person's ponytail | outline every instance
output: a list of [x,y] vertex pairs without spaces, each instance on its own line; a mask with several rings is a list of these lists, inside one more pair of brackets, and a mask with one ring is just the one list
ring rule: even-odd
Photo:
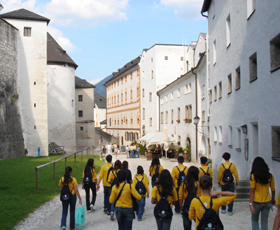
[[122,169],[120,170],[119,170],[117,174],[117,178],[116,187],[119,188],[120,183],[125,182],[127,177],[126,171]]
[[64,183],[68,184],[68,183],[72,181],[71,175],[72,169],[72,167],[71,166],[67,166],[65,169],[64,179]]

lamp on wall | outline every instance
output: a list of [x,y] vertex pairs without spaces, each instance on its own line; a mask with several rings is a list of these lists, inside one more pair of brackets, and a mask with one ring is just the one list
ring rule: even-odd
[[242,126],[241,125],[242,131],[245,135],[246,133],[247,135],[247,125],[246,124]]
[[192,119],[194,120],[194,124],[197,125],[199,123],[200,119],[200,117],[196,116]]

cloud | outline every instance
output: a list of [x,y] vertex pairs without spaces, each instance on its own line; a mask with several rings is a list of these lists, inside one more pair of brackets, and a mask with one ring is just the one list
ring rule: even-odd
[[58,43],[62,48],[68,52],[73,52],[76,47],[72,44],[68,38],[63,37],[63,33],[61,31],[54,27],[50,26],[47,27],[48,31],[52,36]]
[[95,85],[96,84],[100,82],[100,81],[104,79],[104,77],[102,78],[97,78],[90,81],[89,80],[90,83]]
[[202,7],[203,1],[204,0],[161,0],[161,4],[165,5],[173,9],[176,16],[180,18],[188,21],[193,20],[198,20],[202,18],[200,12]]
[[35,8],[36,0],[28,0],[23,2],[22,0],[2,0],[1,3],[4,8],[2,12],[1,13],[7,12],[23,8],[30,10],[34,10]]
[[126,20],[127,18],[124,12],[128,4],[128,0],[65,0],[53,0],[45,5],[45,13],[51,18],[53,23],[64,26],[85,26],[83,27],[92,26],[96,26],[110,22],[115,21]]

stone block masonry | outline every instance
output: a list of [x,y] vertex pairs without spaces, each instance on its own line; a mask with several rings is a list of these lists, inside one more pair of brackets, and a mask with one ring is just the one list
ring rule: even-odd
[[5,21],[0,18],[0,159],[11,158],[17,157],[25,155],[24,142],[22,131],[21,121],[19,111],[18,105],[17,101],[20,95],[18,94],[17,89],[18,69],[17,65],[18,59],[18,49],[17,45],[18,37],[18,30],[14,27]]

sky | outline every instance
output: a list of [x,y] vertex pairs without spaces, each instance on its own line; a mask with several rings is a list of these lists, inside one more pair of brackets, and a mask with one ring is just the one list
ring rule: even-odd
[[140,55],[143,49],[149,48],[156,44],[185,44],[189,45],[192,41],[197,41],[200,32],[207,32],[207,19],[199,14],[204,0],[94,0],[0,0],[4,8],[0,13],[4,13],[23,8],[46,17],[51,20],[48,26],[48,31],[76,63],[78,67],[76,70],[76,76],[95,84]]

